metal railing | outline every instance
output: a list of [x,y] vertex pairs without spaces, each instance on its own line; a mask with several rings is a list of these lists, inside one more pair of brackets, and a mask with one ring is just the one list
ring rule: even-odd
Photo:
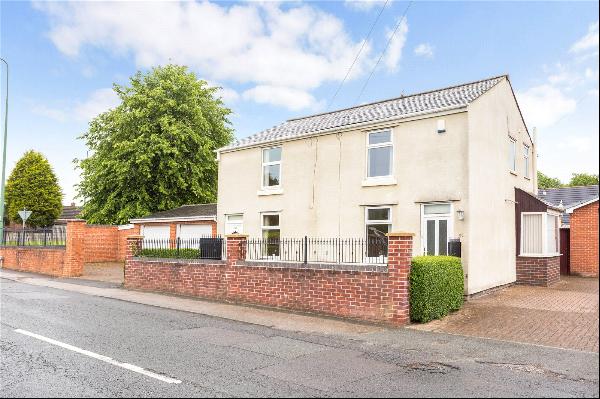
[[310,238],[306,236],[302,238],[254,239],[247,239],[246,260],[253,260],[310,263],[367,264],[387,264],[387,239],[383,238]]
[[66,245],[66,226],[52,226],[54,227],[32,229],[12,228],[4,229],[1,239],[0,245],[9,246],[28,246],[51,247],[58,247]]
[[219,236],[200,236],[202,237],[190,238],[160,239],[144,238],[141,242],[141,247],[137,249],[134,255],[137,256],[159,258],[196,259],[207,259],[220,260],[225,258],[224,255],[225,247],[223,238]]

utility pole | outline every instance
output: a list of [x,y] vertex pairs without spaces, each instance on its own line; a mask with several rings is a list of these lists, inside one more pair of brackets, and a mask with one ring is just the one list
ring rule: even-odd
[[6,92],[5,103],[4,124],[4,128],[2,146],[3,151],[2,160],[2,168],[0,186],[0,243],[4,243],[4,214],[5,192],[5,179],[6,159],[7,137],[7,125],[8,103],[8,96],[9,66],[6,60],[2,58],[0,59],[6,66]]

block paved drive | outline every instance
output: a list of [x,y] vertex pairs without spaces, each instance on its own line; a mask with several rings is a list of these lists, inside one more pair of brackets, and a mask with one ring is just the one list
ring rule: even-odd
[[528,343],[594,352],[599,352],[599,303],[598,299],[599,285],[597,278],[561,277],[561,281],[550,288],[523,286],[515,286],[466,302],[463,309],[443,319],[424,324],[410,326],[415,329]]

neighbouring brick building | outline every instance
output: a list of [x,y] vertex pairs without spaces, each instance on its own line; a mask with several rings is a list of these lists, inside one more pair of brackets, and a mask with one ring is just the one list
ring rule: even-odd
[[598,276],[599,255],[598,247],[599,235],[598,223],[599,213],[599,190],[598,185],[567,187],[555,189],[546,189],[540,190],[538,196],[551,204],[562,207],[565,211],[562,218],[561,235],[563,242],[561,246],[561,252],[564,256],[561,260],[563,264],[561,268],[565,274],[573,274],[585,276]]
[[130,220],[130,223],[135,226],[139,226],[139,233],[147,239],[151,239],[164,240],[168,239],[173,240],[180,238],[184,239],[211,236],[215,236],[217,232],[216,220],[217,216],[217,204],[196,204],[186,205],[173,209],[154,213],[143,217]]

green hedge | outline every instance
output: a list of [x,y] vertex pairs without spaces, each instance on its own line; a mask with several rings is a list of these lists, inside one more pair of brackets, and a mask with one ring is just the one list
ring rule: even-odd
[[146,257],[159,258],[166,258],[189,259],[196,259],[200,258],[200,251],[196,249],[180,248],[179,250],[175,249],[143,249],[139,252],[138,256]]
[[418,322],[425,322],[443,317],[453,311],[459,310],[463,304],[464,282],[461,258],[449,256],[420,256],[413,258],[410,276],[410,312],[411,320]]

